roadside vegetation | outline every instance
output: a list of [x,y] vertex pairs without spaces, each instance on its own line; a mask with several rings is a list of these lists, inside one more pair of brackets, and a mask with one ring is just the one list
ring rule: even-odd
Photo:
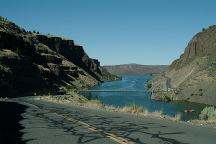
[[141,106],[139,106],[134,103],[135,104],[133,104],[130,106],[126,106],[121,109],[123,112],[130,113],[144,113],[148,112],[147,109],[146,109]]
[[201,120],[214,121],[216,121],[216,108],[212,106],[213,107],[206,107],[202,110],[200,115],[199,116]]
[[147,84],[147,88],[150,89],[152,88],[152,81],[148,81]]
[[92,99],[86,98],[77,94],[76,92],[70,92],[70,95],[54,96],[50,95],[46,96],[41,96],[34,98],[37,100],[43,100],[56,103],[69,105],[78,106],[86,107],[91,108],[102,108],[103,106],[103,105],[100,100],[96,99]]
[[6,97],[0,97],[0,102],[3,102],[8,100],[8,98]]
[[216,108],[212,106],[208,107],[205,107],[201,112],[199,116],[199,119],[195,120],[190,121],[194,124],[205,125],[211,126],[216,128]]
[[[104,110],[113,112],[128,113],[136,115],[152,117],[162,119],[166,119],[171,120],[177,122],[181,122],[182,120],[182,114],[180,113],[176,113],[175,116],[168,116],[163,113],[163,111],[158,111],[150,112],[148,109],[138,105],[134,103],[130,105],[122,107],[117,107],[106,105],[103,104],[97,97],[95,98],[91,98],[89,97],[87,98],[79,95],[75,92],[71,92],[71,94],[70,95],[60,96],[52,96],[52,95],[36,97],[35,99],[39,100],[43,100],[56,103],[68,105],[79,106],[87,108]],[[199,125],[203,125],[216,126],[216,108],[214,107],[205,107],[201,112],[199,116],[199,119],[188,121],[194,124]]]
[[182,119],[182,114],[178,112],[179,113],[175,113],[177,114],[171,119],[177,122],[181,121]]
[[122,107],[117,107],[113,106],[105,105],[96,97],[97,98],[92,98],[90,99],[89,97],[87,98],[79,95],[75,92],[71,92],[71,94],[70,95],[58,96],[51,96],[53,95],[35,97],[35,100],[42,100],[57,103],[66,105],[79,106],[92,109],[97,109],[104,110],[112,112],[128,113],[136,115],[152,117],[162,119],[168,119],[177,122],[181,121],[181,114],[177,113],[174,117],[168,116],[163,113],[163,111],[158,111],[150,112],[148,109],[138,105],[134,103],[130,105]]

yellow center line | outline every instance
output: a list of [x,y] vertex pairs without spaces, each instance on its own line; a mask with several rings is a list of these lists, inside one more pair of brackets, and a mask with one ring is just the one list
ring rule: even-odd
[[107,136],[109,138],[114,141],[119,143],[120,144],[128,144],[128,143],[119,139],[117,138],[119,137],[115,138],[117,137]]
[[[75,119],[70,117],[70,118],[56,112],[52,110],[46,110],[39,107],[31,103],[27,103],[29,105],[31,105],[38,108],[38,109],[51,113],[56,114],[56,115],[65,119],[69,121],[75,122],[78,123],[84,127],[94,132],[103,132],[106,136],[108,138],[120,144],[134,144],[134,142],[131,142],[124,138],[118,136],[114,134],[104,131],[100,129],[98,129],[86,123]],[[23,102],[25,103],[27,102]],[[68,115],[67,113],[66,115]]]
[[84,127],[94,132],[103,132],[106,136],[108,138],[120,144],[134,144],[134,143],[127,140],[128,139],[123,138],[111,133],[103,131],[104,130],[98,129],[84,122],[77,120],[73,118],[69,118],[63,115],[59,114],[55,112],[49,111],[61,117],[63,117],[63,118],[73,122],[76,122],[80,124]]

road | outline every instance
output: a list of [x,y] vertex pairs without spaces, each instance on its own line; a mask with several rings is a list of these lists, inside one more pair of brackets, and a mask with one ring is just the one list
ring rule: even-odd
[[23,141],[29,144],[77,144],[75,143],[84,144],[128,144],[132,143],[147,144],[215,144],[216,138],[216,128],[211,128],[181,123],[177,123],[166,120],[162,120],[140,116],[112,112],[108,112],[101,110],[82,108],[83,107],[68,106],[40,101],[32,100],[32,98],[20,98],[14,100],[18,103],[28,107],[22,115],[24,119],[20,123],[24,128],[20,131],[23,133],[22,138]]

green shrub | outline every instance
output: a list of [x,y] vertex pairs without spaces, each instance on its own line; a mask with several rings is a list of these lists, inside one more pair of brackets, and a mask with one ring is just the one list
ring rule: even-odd
[[169,97],[166,93],[164,96],[163,94],[162,101],[169,102],[172,100],[171,97]]
[[19,55],[21,52],[19,48],[16,48],[15,53],[17,53]]
[[203,120],[216,120],[216,108],[212,106],[213,107],[206,107],[202,110],[200,115],[199,116],[200,119]]
[[152,83],[148,83],[147,85],[148,89],[152,88]]

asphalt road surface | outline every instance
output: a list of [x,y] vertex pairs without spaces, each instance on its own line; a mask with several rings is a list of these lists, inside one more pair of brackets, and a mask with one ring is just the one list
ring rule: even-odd
[[195,126],[188,124],[171,122],[173,121],[155,119],[146,117],[112,112],[108,112],[101,110],[97,110],[78,107],[71,106],[67,106],[40,101],[33,100],[29,98],[14,99],[19,104],[27,106],[26,110],[22,115],[23,118],[20,122],[23,128],[21,131],[22,133],[22,141],[29,144],[104,144],[128,144],[132,143],[147,144],[216,144],[216,128],[211,128],[199,126]]

